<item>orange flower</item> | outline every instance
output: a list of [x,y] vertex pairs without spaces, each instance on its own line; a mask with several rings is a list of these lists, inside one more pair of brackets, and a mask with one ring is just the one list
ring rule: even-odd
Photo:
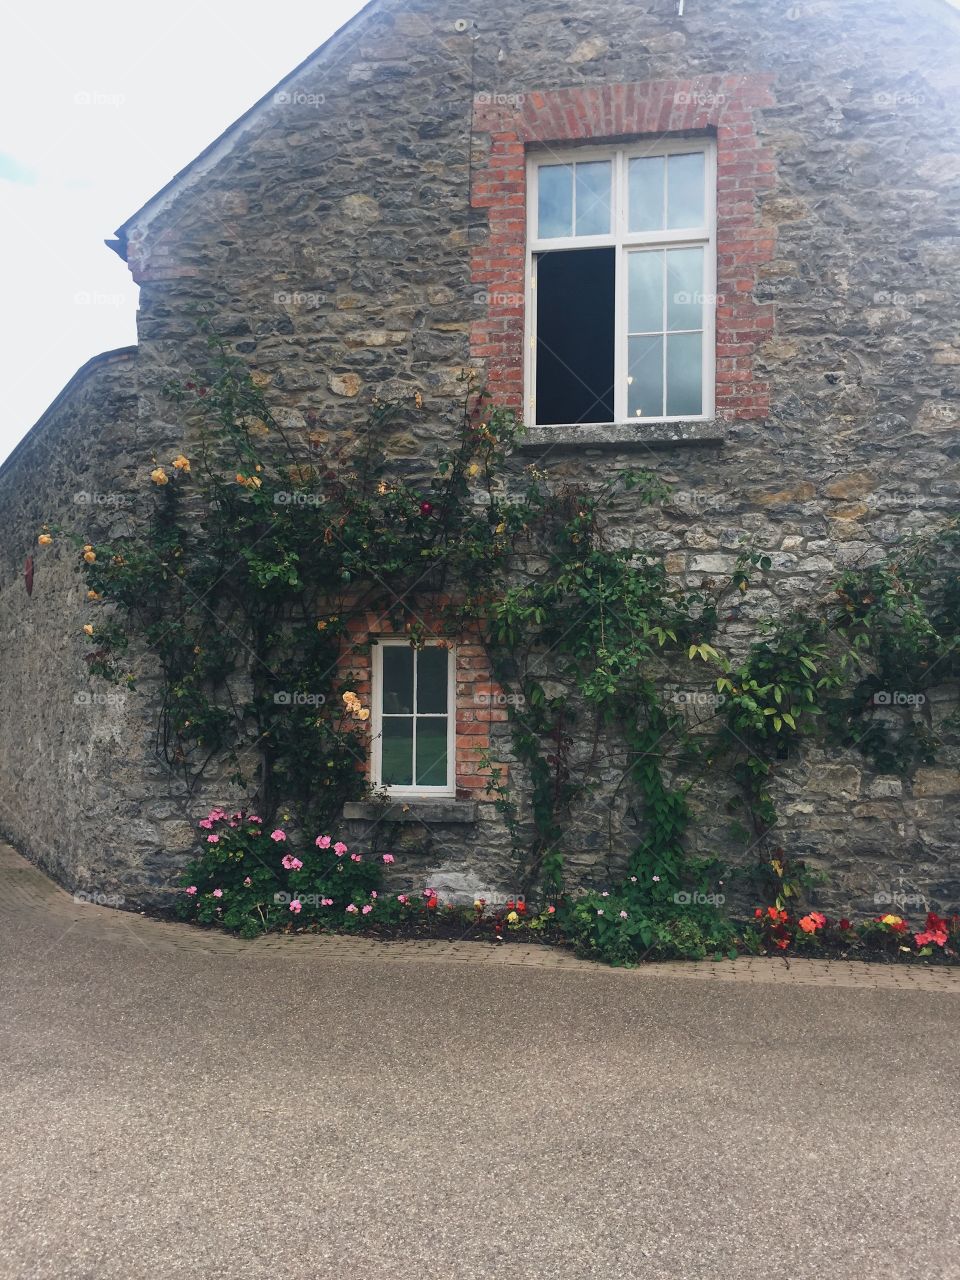
[[190,473],[191,467],[189,460],[182,454],[180,454],[172,460],[172,466],[177,470],[186,473]]
[[49,534],[41,534],[38,538],[38,544],[42,546],[48,546],[52,544],[53,540]]
[[150,477],[153,483],[158,486],[166,485],[169,481],[169,478],[162,467],[158,467],[150,472]]
[[83,631],[88,637],[92,637],[94,634],[94,627],[90,624],[85,624],[83,627]]

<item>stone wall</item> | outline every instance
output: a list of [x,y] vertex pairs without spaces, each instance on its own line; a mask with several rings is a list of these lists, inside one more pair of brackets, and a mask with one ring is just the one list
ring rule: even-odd
[[[203,306],[266,384],[289,429],[306,434],[322,456],[348,443],[365,420],[370,398],[422,392],[426,412],[399,425],[388,444],[398,470],[415,468],[454,421],[462,371],[488,358],[476,336],[490,319],[489,298],[471,273],[492,235],[488,210],[475,198],[496,139],[476,110],[478,101],[520,103],[537,95],[600,86],[740,76],[770,88],[751,108],[750,128],[772,167],[744,198],[765,245],[749,295],[773,329],[750,348],[746,378],[764,389],[763,416],[727,414],[699,441],[652,430],[649,438],[557,444],[535,438],[527,455],[556,478],[598,483],[628,466],[649,465],[675,486],[675,498],[650,513],[620,505],[621,534],[663,551],[671,574],[690,587],[730,571],[744,533],[773,555],[774,570],[728,619],[722,644],[743,647],[761,616],[819,599],[839,569],[877,559],[902,533],[929,528],[956,508],[960,347],[956,309],[960,168],[958,18],[936,0],[881,6],[859,0],[788,5],[776,0],[687,0],[682,18],[674,1],[489,0],[465,31],[441,0],[380,0],[123,230],[122,238],[141,294],[137,437],[146,448],[182,447],[182,429],[157,394],[163,381],[191,372],[192,307]],[[908,886],[942,909],[959,905],[957,748],[937,766],[908,781],[872,776],[858,752],[822,751],[786,765],[778,783],[787,844],[832,872],[826,905],[870,907],[874,893]],[[444,831],[446,869],[479,886],[504,876],[502,834],[479,824]],[[571,861],[581,879],[605,873],[595,831],[611,806],[597,793],[593,812],[571,834]],[[702,818],[697,840],[715,853],[728,847],[720,795],[703,786],[690,797]],[[95,863],[105,832],[92,821],[84,837],[84,858]],[[634,838],[624,813],[618,848]]]
[[[98,539],[130,527],[143,500],[141,443],[136,434],[135,349],[101,355],[84,367],[0,470],[0,499],[5,535],[0,546],[0,664],[3,713],[0,726],[0,829],[15,845],[68,888],[119,896],[128,907],[158,897],[194,840],[177,784],[153,753],[156,685],[151,683],[148,658],[141,667],[146,680],[133,692],[91,678],[84,659],[90,647],[81,627],[97,616],[88,608],[77,548],[58,535],[50,547],[39,547],[36,539],[45,522]],[[32,561],[32,581],[29,593],[24,568]]]

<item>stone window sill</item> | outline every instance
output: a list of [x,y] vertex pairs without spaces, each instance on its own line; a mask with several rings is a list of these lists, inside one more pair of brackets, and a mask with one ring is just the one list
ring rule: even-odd
[[421,800],[412,799],[396,801],[386,806],[370,802],[349,802],[344,805],[343,816],[345,820],[405,822],[421,822],[429,824],[468,824],[477,822],[477,804],[471,801],[449,800]]
[[710,420],[678,422],[656,422],[609,424],[584,424],[528,427],[516,446],[524,452],[544,453],[556,449],[585,449],[664,448],[723,444],[727,434],[727,424],[723,419],[715,418]]

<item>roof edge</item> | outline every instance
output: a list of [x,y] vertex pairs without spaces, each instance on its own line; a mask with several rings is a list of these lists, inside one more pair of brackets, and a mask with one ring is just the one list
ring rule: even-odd
[[136,345],[101,352],[87,360],[72,376],[55,398],[30,428],[0,465],[0,479],[4,475],[21,453],[35,441],[37,435],[55,412],[62,407],[86,380],[94,373],[106,366],[133,360],[140,350]]
[[319,46],[255,102],[202,151],[190,161],[115,230],[116,240],[107,239],[104,243],[126,262],[129,234],[137,223],[161,201],[166,207],[175,199],[187,178],[192,175],[199,176],[213,166],[221,157],[239,134],[252,123],[255,116],[270,103],[279,91],[300,75],[336,42],[366,18],[382,0],[368,0],[361,9],[336,30]]

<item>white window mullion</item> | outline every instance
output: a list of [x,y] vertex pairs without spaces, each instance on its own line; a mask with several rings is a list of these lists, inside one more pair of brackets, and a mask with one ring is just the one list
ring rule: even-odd
[[614,167],[614,217],[613,228],[617,243],[615,262],[615,304],[616,318],[614,341],[614,415],[617,421],[626,421],[628,396],[626,380],[629,366],[628,309],[628,262],[623,243],[623,236],[626,224],[626,201],[625,162],[623,154],[618,153]]
[[417,767],[417,739],[418,703],[417,699],[418,693],[417,687],[418,675],[418,652],[414,647],[412,655],[413,659],[412,682],[412,704],[411,708],[412,714],[411,773],[412,785],[416,787],[418,778]]

